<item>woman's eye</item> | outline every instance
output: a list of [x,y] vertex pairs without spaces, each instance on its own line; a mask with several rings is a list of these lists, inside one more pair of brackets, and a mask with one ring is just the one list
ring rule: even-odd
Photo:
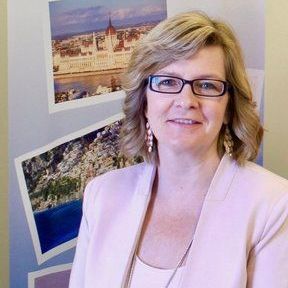
[[177,81],[174,79],[162,79],[164,80],[160,80],[158,84],[158,86],[167,86],[171,87],[172,86],[176,86],[178,85],[178,81]]
[[203,83],[199,83],[199,87],[202,89],[209,90],[213,89],[212,90],[216,89],[215,85],[213,83],[209,82],[201,82]]

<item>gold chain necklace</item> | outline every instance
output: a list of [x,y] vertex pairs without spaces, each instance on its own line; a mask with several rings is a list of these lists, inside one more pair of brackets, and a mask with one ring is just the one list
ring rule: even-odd
[[[185,252],[178,263],[176,267],[173,271],[173,272],[169,278],[169,279],[167,283],[164,288],[169,288],[169,286],[174,278],[178,270],[181,266],[185,260],[191,247],[194,237],[193,237],[190,242]],[[130,288],[131,286],[132,279],[135,266],[136,256],[136,250],[135,250],[132,261],[131,267],[130,269],[127,283],[126,288]]]

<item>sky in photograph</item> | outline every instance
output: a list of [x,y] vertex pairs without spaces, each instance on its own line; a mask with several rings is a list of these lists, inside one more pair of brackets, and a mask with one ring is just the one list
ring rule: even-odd
[[159,21],[166,18],[167,16],[166,0],[128,0],[124,1],[114,0],[60,0],[49,2],[50,21],[52,38],[62,35],[91,31],[104,30],[108,26],[109,14],[111,18],[114,28],[133,25],[138,23]]

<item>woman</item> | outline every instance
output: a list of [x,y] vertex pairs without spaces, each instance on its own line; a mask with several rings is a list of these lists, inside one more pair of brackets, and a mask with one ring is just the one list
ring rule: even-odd
[[288,288],[288,181],[281,178],[249,161],[255,159],[262,139],[263,129],[257,116],[239,45],[230,28],[223,23],[211,19],[202,13],[192,12],[178,15],[162,22],[149,33],[134,50],[126,75],[125,88],[127,95],[124,105],[125,120],[122,133],[122,150],[130,156],[143,155],[145,163],[107,173],[89,183],[85,192],[82,220],[69,288],[122,287],[164,287],[233,288],[251,287],[256,288]]

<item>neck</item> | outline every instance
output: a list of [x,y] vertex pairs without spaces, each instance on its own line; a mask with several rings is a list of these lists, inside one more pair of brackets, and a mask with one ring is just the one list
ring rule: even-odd
[[172,202],[178,196],[184,199],[188,199],[182,197],[197,198],[201,198],[205,196],[215,173],[220,162],[220,159],[216,150],[211,150],[206,153],[194,155],[190,153],[188,155],[184,153],[181,154],[177,153],[167,153],[167,151],[161,151],[159,154],[160,163],[158,167],[157,175],[156,188],[158,196],[164,199],[171,199]]

